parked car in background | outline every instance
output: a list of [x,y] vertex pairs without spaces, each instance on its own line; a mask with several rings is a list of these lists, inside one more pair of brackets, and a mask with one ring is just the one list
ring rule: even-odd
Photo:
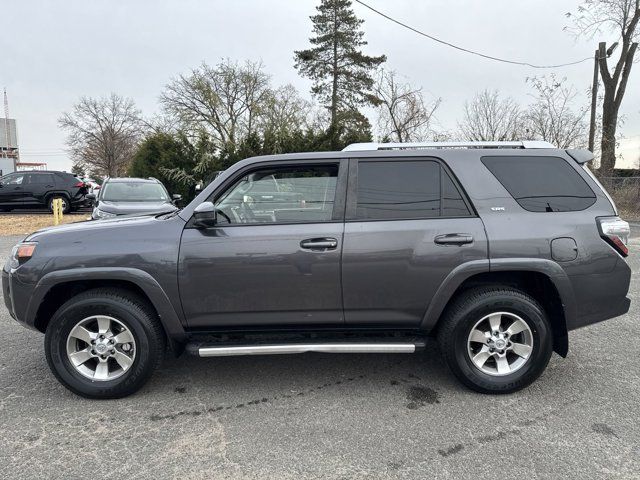
[[170,195],[162,183],[154,178],[107,178],[100,189],[98,194],[89,194],[88,198],[94,201],[94,208],[92,214],[92,219],[104,219],[124,215],[143,215],[165,213],[177,210],[174,202],[181,199],[181,195]]
[[61,199],[63,212],[67,213],[78,208],[84,204],[87,191],[86,184],[80,179],[70,173],[58,171],[19,171],[0,177],[0,211],[9,211],[14,209],[27,208],[34,209],[42,207],[52,211],[52,204],[55,199]]
[[102,186],[93,179],[88,177],[83,177],[82,179],[85,183],[87,187],[89,195],[90,194],[97,194],[99,190]]
[[[237,163],[213,181],[183,210],[162,215],[79,223],[37,231],[15,247],[2,272],[3,297],[12,318],[45,334],[46,359],[57,378],[69,389],[88,398],[118,398],[138,390],[162,361],[167,343],[177,354],[185,350],[199,357],[313,352],[336,353],[412,353],[432,346],[425,337],[435,335],[449,369],[468,387],[483,393],[508,393],[526,387],[543,373],[553,351],[567,356],[570,331],[626,313],[629,309],[628,223],[620,219],[613,201],[584,164],[594,159],[589,151],[556,149],[546,142],[448,142],[419,144],[355,144],[342,151],[254,157]],[[159,181],[115,178],[104,185],[102,197],[169,199]],[[596,348],[610,348],[592,335]]]

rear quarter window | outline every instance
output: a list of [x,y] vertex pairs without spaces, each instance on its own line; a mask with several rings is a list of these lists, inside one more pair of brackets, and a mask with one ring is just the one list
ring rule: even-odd
[[494,157],[484,157],[480,160],[505,188],[521,207],[532,212],[553,212],[576,211],[584,210],[595,203],[596,197],[593,191],[581,176],[563,159],[559,157],[541,156],[498,156]]

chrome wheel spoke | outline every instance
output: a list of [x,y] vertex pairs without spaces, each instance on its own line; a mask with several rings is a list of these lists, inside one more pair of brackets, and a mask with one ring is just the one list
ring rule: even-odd
[[109,317],[102,316],[98,316],[100,317],[97,317],[98,328],[98,332],[101,334],[105,334],[109,332],[111,328],[111,321]]
[[113,356],[113,357],[123,370],[125,371],[132,365],[133,361],[129,356],[117,350]]
[[86,349],[75,352],[69,355],[69,357],[74,366],[78,366],[83,364],[94,356],[90,352],[90,348],[86,348]]
[[124,330],[116,335],[113,339],[116,345],[120,344],[129,343],[130,343],[134,341],[133,337],[130,331],[128,330]]
[[503,375],[507,374],[511,372],[511,369],[508,361],[506,357],[502,356],[503,357],[497,356],[496,359],[497,371],[499,375]]
[[492,355],[485,346],[483,349],[474,356],[472,360],[479,368],[482,368],[486,362]]
[[498,313],[489,316],[488,320],[492,330],[494,332],[499,330],[501,324],[502,314]]
[[510,336],[512,336],[521,332],[527,329],[528,329],[528,327],[524,321],[519,319],[516,319],[509,327],[506,331]]
[[471,341],[479,343],[484,343],[488,340],[489,336],[488,334],[477,329],[473,329],[471,333],[470,338]]
[[523,358],[528,358],[532,351],[532,347],[528,345],[520,343],[513,343],[511,348],[514,353]]
[[97,334],[88,330],[84,326],[78,325],[72,329],[69,336],[79,339],[88,344],[97,337]]
[[93,378],[97,380],[106,380],[109,378],[109,374],[108,361],[100,361],[97,365],[94,374]]

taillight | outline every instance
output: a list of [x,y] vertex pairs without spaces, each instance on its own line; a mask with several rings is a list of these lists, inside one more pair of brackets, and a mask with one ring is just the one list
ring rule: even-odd
[[75,184],[74,187],[79,188],[81,188],[85,186],[85,183],[83,182],[79,182]]
[[629,251],[627,246],[630,232],[629,223],[617,217],[601,217],[597,219],[598,227],[601,237],[615,249],[619,253],[624,257],[628,256]]

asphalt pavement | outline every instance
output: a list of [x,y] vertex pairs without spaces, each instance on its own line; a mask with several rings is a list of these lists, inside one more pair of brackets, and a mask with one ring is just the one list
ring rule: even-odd
[[[445,479],[575,478],[579,479],[640,478],[640,307],[639,303],[640,237],[632,240],[630,262],[634,271],[630,293],[632,304],[630,314],[570,333],[570,353],[566,360],[554,355],[545,374],[528,389],[506,396],[485,396],[466,390],[450,375],[432,343],[421,355],[305,355],[198,359],[193,357],[167,358],[163,367],[138,394],[121,400],[91,401],[77,397],[58,384],[48,369],[43,352],[43,336],[17,325],[0,305],[0,478],[14,479],[163,478],[209,479],[368,478]],[[4,258],[17,238],[0,237],[0,256]]]

